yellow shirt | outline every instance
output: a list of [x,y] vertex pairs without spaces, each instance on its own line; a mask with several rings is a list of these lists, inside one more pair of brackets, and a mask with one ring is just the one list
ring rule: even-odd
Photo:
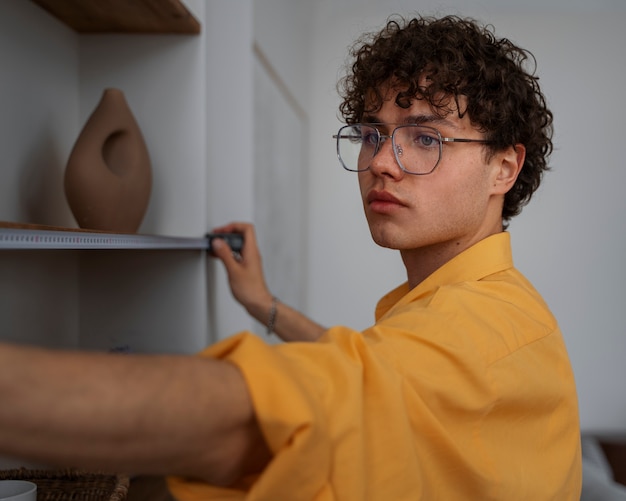
[[581,465],[577,401],[573,375],[561,332],[549,309],[531,284],[513,267],[508,233],[501,233],[485,239],[447,263],[411,291],[405,283],[381,299],[376,310],[376,324],[362,333],[340,326],[332,328],[316,343],[291,343],[270,347],[251,334],[243,333],[209,348],[203,355],[231,360],[243,370],[264,436],[275,457],[262,474],[253,480],[248,491],[215,488],[203,483],[171,478],[169,487],[179,500],[348,501],[442,500],[447,501],[580,500]]

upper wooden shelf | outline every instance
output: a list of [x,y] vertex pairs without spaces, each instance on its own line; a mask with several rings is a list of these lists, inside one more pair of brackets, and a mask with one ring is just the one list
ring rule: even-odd
[[201,30],[201,25],[180,0],[31,0],[59,19],[78,33],[123,33],[166,34],[198,34]]

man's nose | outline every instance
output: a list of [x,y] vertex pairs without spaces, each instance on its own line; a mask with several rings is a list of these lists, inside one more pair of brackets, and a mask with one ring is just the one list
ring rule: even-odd
[[380,143],[377,152],[371,160],[370,166],[370,170],[377,175],[384,175],[392,177],[400,177],[404,172],[398,164],[394,151],[393,142],[391,136],[381,135],[380,138]]

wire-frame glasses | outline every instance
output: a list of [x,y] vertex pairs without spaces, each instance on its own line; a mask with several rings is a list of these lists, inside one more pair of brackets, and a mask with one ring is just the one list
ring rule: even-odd
[[390,135],[381,134],[380,129],[384,124],[353,124],[341,127],[337,134],[333,136],[337,142],[337,155],[343,167],[348,171],[359,172],[368,170],[372,159],[379,152],[382,145],[387,139],[391,139],[393,152],[396,160],[401,169],[409,174],[420,175],[426,175],[434,171],[441,159],[443,143],[449,142],[489,144],[489,140],[443,137],[437,129],[428,126],[409,124],[397,126]]

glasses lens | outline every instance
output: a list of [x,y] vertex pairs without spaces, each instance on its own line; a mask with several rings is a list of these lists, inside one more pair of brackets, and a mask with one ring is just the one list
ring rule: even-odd
[[337,150],[338,156],[344,168],[350,171],[362,171],[369,169],[370,160],[373,158],[377,151],[379,140],[379,134],[377,129],[368,125],[358,124],[341,127],[337,136]]
[[407,172],[415,174],[429,174],[434,170],[440,160],[441,148],[441,138],[437,130],[429,127],[409,125],[398,127],[393,134],[393,142],[397,159],[402,168]]

